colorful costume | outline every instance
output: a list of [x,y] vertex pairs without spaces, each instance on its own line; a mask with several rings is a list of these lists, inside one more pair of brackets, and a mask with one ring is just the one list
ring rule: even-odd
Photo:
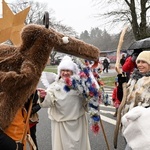
[[84,109],[84,104],[85,106],[86,102],[82,95],[79,95],[78,91],[72,90],[70,92],[66,92],[64,89],[65,83],[62,78],[58,81],[55,81],[47,90],[47,94],[44,101],[41,105],[43,107],[50,107],[48,110],[48,115],[51,120],[52,134],[52,144],[53,150],[64,150],[71,149],[76,150],[74,149],[81,150],[90,150],[89,138],[88,135],[88,121],[87,123],[86,113]]
[[70,57],[66,56],[65,56],[61,62],[58,67],[58,77],[57,77],[55,82],[50,85],[46,91],[46,95],[43,102],[39,104],[42,107],[50,108],[48,110],[48,116],[51,120],[52,136],[52,150],[66,150],[70,149],[75,150],[91,150],[90,145],[88,133],[88,122],[86,114],[87,104],[87,102],[84,96],[76,89],[71,89],[68,91],[65,90],[66,83],[65,81],[60,75],[61,70],[68,70],[72,71],[74,75],[78,75],[78,68],[76,64],[72,61]]

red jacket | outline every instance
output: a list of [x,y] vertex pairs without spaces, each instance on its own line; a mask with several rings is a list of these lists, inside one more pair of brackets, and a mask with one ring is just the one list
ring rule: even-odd
[[117,97],[117,88],[116,86],[113,90],[112,97],[114,107],[118,108],[120,104],[120,102],[118,98]]
[[136,68],[136,63],[132,61],[131,57],[132,58],[131,56],[127,58],[123,66],[122,67],[123,72],[128,72],[129,73],[133,72],[134,68]]

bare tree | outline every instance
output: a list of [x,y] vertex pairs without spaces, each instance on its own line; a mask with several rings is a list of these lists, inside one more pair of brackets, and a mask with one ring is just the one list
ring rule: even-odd
[[26,19],[25,24],[29,24],[33,23],[38,24],[43,24],[43,17],[46,10],[49,14],[49,21],[50,27],[51,27],[57,30],[58,31],[68,35],[75,36],[77,36],[77,32],[75,32],[73,28],[68,26],[61,23],[61,21],[57,21],[55,17],[54,18],[54,13],[55,13],[53,9],[49,8],[47,8],[48,4],[47,3],[43,3],[31,1],[27,2],[26,0],[22,0],[20,3],[20,0],[17,0],[13,3],[8,3],[14,13],[17,13],[25,9],[25,8],[30,6],[30,10]]
[[112,24],[113,26],[113,27],[117,24],[123,23],[121,24],[124,25],[130,24],[131,26],[131,30],[133,31],[134,37],[137,40],[145,38],[150,36],[149,25],[149,17],[150,0],[97,0],[93,0],[95,6],[97,6],[102,13],[98,13],[96,16],[97,18],[105,20],[105,24],[109,25]]
[[[25,8],[30,6],[30,10],[27,17],[25,21],[25,24],[29,24],[33,23],[38,24],[42,24],[43,22],[42,23],[43,17],[43,13],[44,15],[45,10],[47,10],[47,5],[46,3],[42,3],[30,1],[28,3],[26,0],[22,0],[20,3],[20,0],[16,0],[16,2],[14,3],[9,4],[11,8],[14,13],[17,13],[25,9]],[[54,14],[54,11],[51,9],[48,10],[48,11],[50,15],[52,18],[53,19],[54,17],[51,16]]]

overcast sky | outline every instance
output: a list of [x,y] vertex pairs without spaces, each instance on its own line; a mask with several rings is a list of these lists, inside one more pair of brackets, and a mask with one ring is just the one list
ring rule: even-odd
[[[62,22],[62,24],[64,24],[68,26],[71,26],[76,31],[80,34],[82,31],[86,30],[90,31],[91,28],[100,27],[100,29],[104,30],[107,27],[103,26],[100,26],[100,21],[97,20],[94,16],[94,14],[98,13],[98,11],[93,5],[92,0],[34,0],[40,2],[44,2],[48,4],[48,7],[53,9],[55,13],[54,14],[53,16],[57,19],[55,20],[61,20]],[[12,3],[16,1],[15,0],[4,0],[8,3]],[[21,0],[20,1],[21,3]]]
[[[53,9],[55,12],[54,16],[59,20],[62,20],[62,24],[63,23],[74,28],[77,32],[80,32],[86,30],[90,30],[92,26],[93,27],[95,27],[99,24],[98,23],[94,17],[93,18],[95,8],[92,5],[92,4],[91,0],[49,0],[49,7]],[[42,0],[37,0],[40,1],[44,1]]]

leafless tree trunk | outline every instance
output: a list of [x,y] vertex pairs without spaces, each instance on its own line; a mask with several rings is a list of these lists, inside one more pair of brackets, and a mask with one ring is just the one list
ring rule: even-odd
[[[98,17],[103,19],[105,18],[108,22],[105,23],[109,23],[118,24],[122,23],[123,25],[126,24],[130,24],[131,26],[131,30],[133,31],[134,37],[137,40],[145,38],[150,36],[148,18],[149,18],[148,13],[150,6],[150,0],[121,0],[123,1],[117,0],[93,0],[93,1],[97,7],[101,8],[105,8],[105,11],[102,13],[97,14],[96,17]],[[106,8],[110,7],[109,8],[109,9]]]

